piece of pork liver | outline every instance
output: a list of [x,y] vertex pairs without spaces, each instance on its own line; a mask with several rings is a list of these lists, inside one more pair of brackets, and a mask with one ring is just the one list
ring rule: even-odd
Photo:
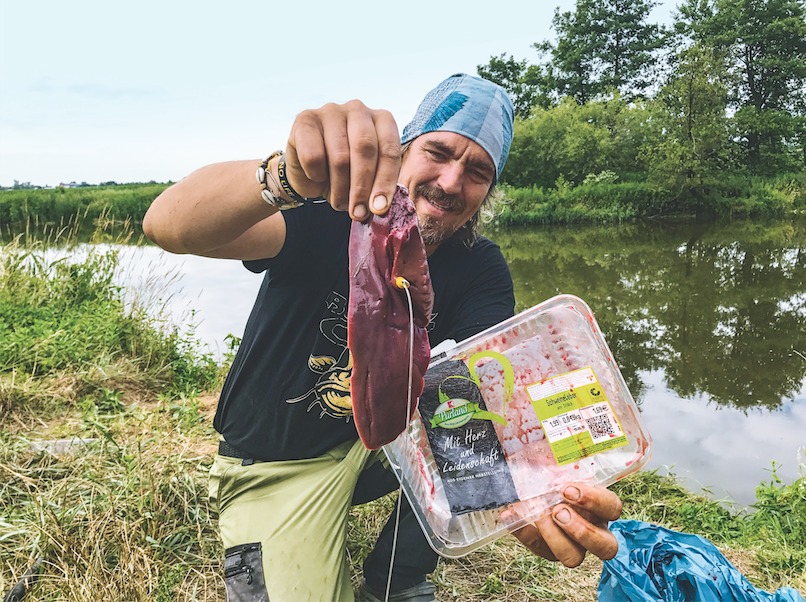
[[[354,221],[351,227],[349,248],[350,264],[350,292],[348,312],[348,345],[352,358],[351,394],[354,418],[359,435],[367,448],[376,449],[395,439],[405,428],[424,386],[424,375],[430,360],[430,347],[426,330],[433,306],[433,293],[427,262],[426,250],[419,231],[416,212],[405,187],[398,186],[389,211],[383,216],[373,216],[364,223]],[[406,292],[396,284],[398,277],[403,277],[409,284],[413,310],[414,328],[413,359],[410,355],[410,313]],[[409,388],[410,362],[411,366],[411,399],[407,399]]]

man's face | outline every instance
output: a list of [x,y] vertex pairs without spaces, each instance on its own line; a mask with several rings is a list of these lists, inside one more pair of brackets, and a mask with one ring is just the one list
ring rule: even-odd
[[475,142],[461,135],[451,132],[430,132],[414,139],[404,155],[399,180],[408,189],[418,215],[422,236],[429,252],[463,226],[479,209],[490,189],[496,172],[492,160],[485,150]]

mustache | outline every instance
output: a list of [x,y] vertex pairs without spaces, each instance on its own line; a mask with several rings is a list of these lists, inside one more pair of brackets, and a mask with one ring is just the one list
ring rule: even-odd
[[430,202],[434,203],[449,211],[459,210],[463,208],[462,200],[457,195],[449,194],[439,187],[425,184],[420,184],[415,187],[415,194],[424,198]]

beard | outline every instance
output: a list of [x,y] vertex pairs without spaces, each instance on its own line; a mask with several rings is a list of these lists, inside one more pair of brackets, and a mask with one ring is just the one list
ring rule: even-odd
[[429,215],[419,221],[419,228],[424,244],[428,246],[438,245],[450,237],[455,232],[455,228],[448,227],[443,223]]
[[[464,208],[464,204],[458,196],[445,193],[440,187],[420,184],[415,187],[415,195],[425,199],[439,208],[449,212],[459,212]],[[419,219],[419,227],[423,242],[427,245],[438,245],[454,234],[458,228],[431,216],[425,216]]]

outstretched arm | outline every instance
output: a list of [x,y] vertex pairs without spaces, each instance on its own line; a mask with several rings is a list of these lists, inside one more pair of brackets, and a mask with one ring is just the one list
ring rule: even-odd
[[244,259],[256,259],[276,256],[285,241],[285,224],[277,209],[264,202],[261,196],[262,189],[254,174],[261,160],[247,160],[215,164],[202,167],[164,191],[150,206],[143,221],[143,230],[148,237],[165,250],[176,253],[188,253],[216,257]]
[[[336,210],[347,210],[354,219],[365,220],[371,213],[384,214],[394,193],[400,166],[399,132],[393,117],[386,111],[369,109],[359,101],[351,101],[342,105],[332,104],[300,113],[293,124],[285,154],[288,183],[303,197],[325,197]],[[262,200],[262,188],[254,176],[260,160],[249,160],[214,164],[201,168],[167,189],[155,200],[145,216],[143,227],[145,234],[163,248],[172,252],[241,259],[258,259],[276,256],[285,242],[285,223],[280,212]],[[278,181],[277,158],[268,165]],[[288,196],[270,183],[275,193],[288,200]]]

